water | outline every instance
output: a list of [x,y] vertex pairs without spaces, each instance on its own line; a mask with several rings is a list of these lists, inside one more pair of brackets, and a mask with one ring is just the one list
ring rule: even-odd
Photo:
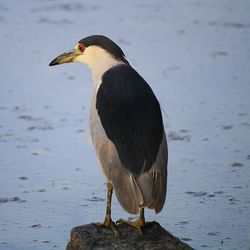
[[[90,141],[88,125],[89,106],[92,88],[90,73],[83,65],[71,64],[51,68],[47,65],[55,56],[74,47],[77,41],[90,34],[103,34],[111,38],[121,46],[132,64],[152,86],[165,112],[164,120],[169,142],[169,170],[167,202],[162,212],[157,215],[147,209],[146,214],[147,220],[157,220],[169,231],[197,249],[250,249],[250,190],[249,186],[250,174],[250,122],[249,115],[250,73],[249,69],[250,51],[250,5],[248,1],[158,1],[128,2],[112,1],[108,3],[97,1],[86,2],[70,1],[19,1],[15,0],[0,4],[1,51],[0,98],[0,249],[6,250],[23,249],[64,249],[72,227],[104,219],[106,188],[104,178],[96,160]],[[112,208],[114,220],[128,217],[114,197]]]

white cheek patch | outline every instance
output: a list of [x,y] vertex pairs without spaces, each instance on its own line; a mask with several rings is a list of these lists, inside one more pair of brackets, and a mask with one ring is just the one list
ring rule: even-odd
[[77,55],[79,56],[75,57],[74,62],[77,62],[86,64],[86,62],[84,60],[84,55]]
[[86,47],[83,53],[79,51],[78,44],[77,44],[75,48],[75,50],[79,52],[79,55],[73,60],[76,62],[82,63],[89,67],[91,71],[95,88],[96,88],[97,91],[101,83],[102,75],[109,69],[119,64],[122,64],[123,62],[117,60],[110,54],[107,51],[100,47],[94,45]]
[[79,62],[84,64],[88,66],[89,68],[91,64],[92,66],[92,63],[96,63],[94,61],[95,59],[93,54],[90,48],[92,47],[86,47],[84,51],[85,52],[81,52],[78,47],[78,43],[75,48],[79,53],[79,55],[75,58],[75,62]]

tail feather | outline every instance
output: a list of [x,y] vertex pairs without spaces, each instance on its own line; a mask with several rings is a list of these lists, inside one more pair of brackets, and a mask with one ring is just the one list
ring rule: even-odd
[[111,178],[114,189],[114,191],[119,202],[124,209],[129,213],[134,214],[138,214],[139,212],[139,208],[144,202],[143,196],[133,176],[130,174],[121,175],[121,174],[114,176],[114,174],[112,171]]
[[[124,209],[129,213],[134,214],[139,214],[139,207],[147,207],[155,210],[156,213],[159,213],[162,209],[165,203],[167,179],[167,162],[168,158],[167,145],[166,139],[164,134],[155,163],[153,165],[150,170],[143,173],[137,177],[133,176],[125,167],[123,167],[116,150],[114,146],[111,142],[106,146],[101,147],[98,151],[99,153],[99,158],[105,174],[107,178],[113,185],[116,196],[119,202]],[[109,158],[105,157],[108,153]]]

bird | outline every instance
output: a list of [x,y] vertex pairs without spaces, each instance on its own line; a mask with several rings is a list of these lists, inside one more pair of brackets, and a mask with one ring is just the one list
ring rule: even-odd
[[[116,224],[124,223],[135,228],[140,236],[142,236],[142,229],[146,224],[144,212],[144,208],[154,209],[156,214],[162,210],[166,199],[167,185],[168,147],[162,116],[161,107],[157,98],[149,85],[144,79],[130,64],[121,48],[113,41],[107,37],[102,35],[91,35],[80,40],[73,49],[58,56],[50,62],[49,66],[73,62],[77,62],[85,64],[91,71],[93,83],[93,93],[90,108],[89,123],[91,136],[96,155],[106,178],[107,190],[107,200],[106,213],[104,222],[96,223],[97,226],[111,229],[116,236],[119,235]],[[131,214],[139,214],[138,219],[134,221],[122,219],[117,220],[115,224],[111,217],[111,202],[113,191],[124,210]]]

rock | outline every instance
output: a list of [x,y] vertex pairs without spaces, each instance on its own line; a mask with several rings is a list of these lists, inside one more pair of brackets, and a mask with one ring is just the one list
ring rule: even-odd
[[73,228],[71,232],[71,238],[67,245],[66,250],[88,250],[92,249],[96,250],[105,249],[113,250],[117,249],[121,250],[125,249],[128,250],[136,250],[140,249],[157,250],[163,249],[168,250],[189,250],[194,249],[188,245],[168,232],[156,222],[152,222],[145,226],[142,230],[143,234],[143,238],[138,237],[135,229],[128,226],[124,224],[120,224],[116,227],[120,233],[120,237],[115,237],[109,229],[98,227],[93,224],[88,224]]

